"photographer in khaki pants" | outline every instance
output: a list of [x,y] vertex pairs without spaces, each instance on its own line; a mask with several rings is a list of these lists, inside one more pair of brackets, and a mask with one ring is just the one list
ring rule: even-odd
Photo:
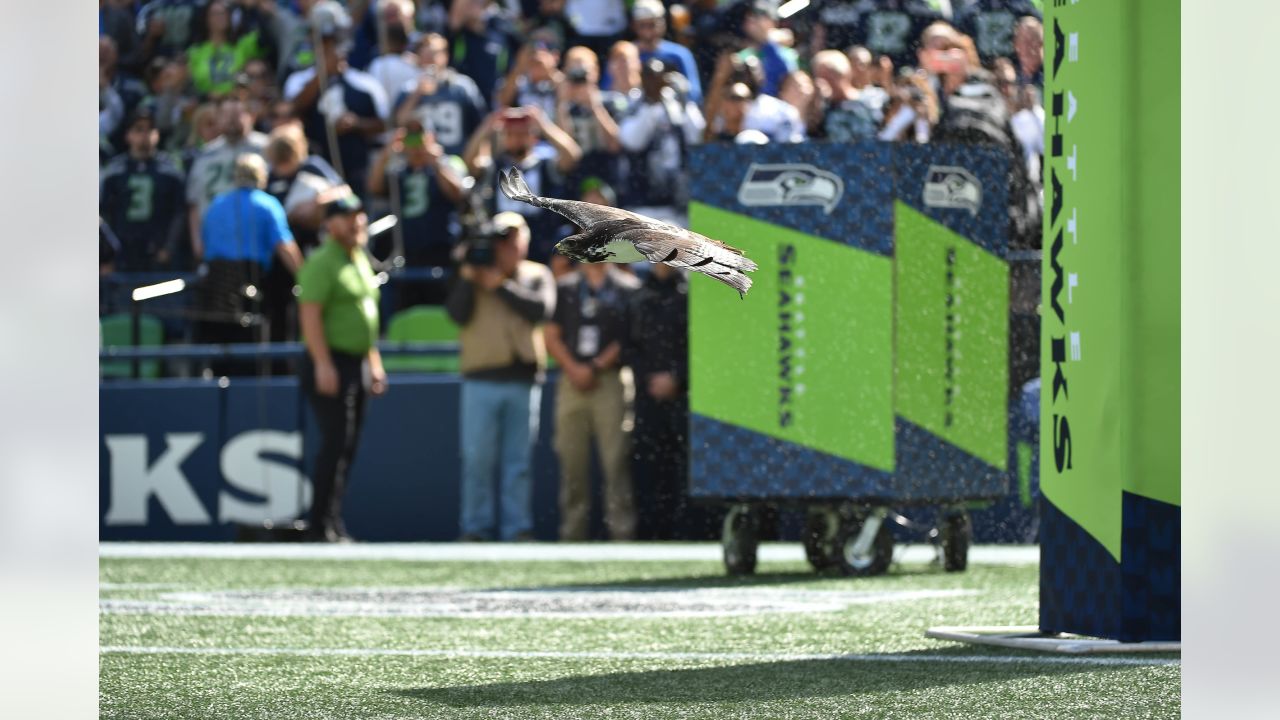
[[605,522],[612,540],[634,540],[636,524],[630,472],[630,446],[628,429],[624,427],[627,402],[632,394],[630,373],[622,368],[621,352],[628,335],[628,309],[632,293],[640,286],[638,280],[608,264],[583,264],[559,280],[555,313],[546,329],[547,349],[563,369],[556,395],[555,445],[561,468],[560,507],[561,520],[560,539],[567,542],[587,540],[590,505],[589,459],[591,438],[595,439],[605,479]]
[[[530,230],[521,215],[504,211],[493,218],[494,237],[483,243],[471,239],[462,248],[466,254],[445,304],[450,318],[461,327],[460,335],[462,492],[461,526],[462,540],[532,540],[531,465],[532,447],[538,431],[542,383],[546,362],[542,323],[551,315],[555,302],[555,281],[547,266],[526,260]],[[493,485],[495,470],[500,471],[501,521],[495,522]]]

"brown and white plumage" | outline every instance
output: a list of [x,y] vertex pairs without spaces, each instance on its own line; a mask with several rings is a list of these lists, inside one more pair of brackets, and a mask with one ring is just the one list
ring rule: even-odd
[[569,236],[556,245],[558,252],[582,262],[632,262],[641,260],[689,269],[709,276],[735,289],[744,297],[753,282],[745,273],[757,270],[758,266],[738,249],[695,232],[628,211],[592,203],[541,197],[533,194],[517,168],[513,167],[508,171],[500,171],[499,186],[508,198],[556,212],[582,229],[581,233]]

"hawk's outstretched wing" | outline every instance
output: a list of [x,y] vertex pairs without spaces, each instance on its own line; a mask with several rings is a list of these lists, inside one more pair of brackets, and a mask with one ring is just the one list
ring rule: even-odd
[[636,222],[646,222],[646,218],[624,210],[587,202],[557,199],[534,195],[517,168],[513,167],[507,171],[499,171],[499,187],[508,198],[556,212],[585,231],[597,223],[613,220],[628,220]]
[[589,237],[594,254],[572,256],[588,262],[606,261],[610,258],[626,258],[635,254],[619,250],[605,251],[616,242],[630,242],[639,254],[651,262],[689,269],[709,276],[735,289],[744,297],[753,281],[743,273],[757,270],[757,265],[738,249],[721,242],[658,220],[623,210],[586,202],[555,199],[534,195],[517,168],[513,167],[506,171],[499,171],[499,187],[508,198],[558,213],[583,229],[584,233],[571,238]]
[[752,279],[743,273],[756,270],[758,266],[735,248],[686,231],[670,232],[648,228],[626,230],[617,235],[618,239],[631,241],[640,253],[650,261],[688,269],[705,274],[735,289],[743,297],[752,284]]

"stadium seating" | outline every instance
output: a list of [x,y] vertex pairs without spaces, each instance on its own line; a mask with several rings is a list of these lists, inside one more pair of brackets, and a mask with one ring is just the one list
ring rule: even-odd
[[[456,342],[458,338],[458,329],[448,317],[443,307],[420,305],[405,309],[395,314],[388,323],[385,339],[390,342]],[[457,356],[394,355],[385,357],[383,363],[387,372],[416,372],[457,373],[459,365]]]
[[[132,331],[132,317],[126,313],[117,313],[100,318],[100,334],[102,347],[134,345]],[[163,344],[163,329],[161,321],[157,318],[149,315],[142,315],[139,320],[139,346],[159,346]],[[103,361],[100,366],[101,370],[101,377],[132,378],[132,362],[125,361]],[[140,361],[140,378],[156,378],[160,376],[160,361],[156,360]]]

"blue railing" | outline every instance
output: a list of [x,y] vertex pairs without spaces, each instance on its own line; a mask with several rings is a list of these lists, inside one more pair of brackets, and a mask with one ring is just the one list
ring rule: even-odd
[[[119,272],[101,276],[99,282],[100,290],[99,315],[127,312],[131,311],[131,294],[134,289],[177,279],[184,280],[189,291],[200,281],[200,273],[176,271],[158,271],[154,272]],[[384,318],[389,318],[396,305],[396,294],[399,286],[403,285],[447,282],[453,272],[452,268],[442,267],[394,268],[386,272],[384,290],[380,309]],[[183,315],[191,309],[191,292],[183,292],[146,301],[146,312],[160,317],[166,321],[166,329],[170,335],[181,335],[180,329],[189,319]]]
[[[305,345],[300,342],[250,343],[210,345],[175,344],[171,345],[134,347],[126,346],[108,346],[100,350],[99,361],[253,359],[280,360],[302,357],[305,352]],[[458,342],[384,342],[377,343],[382,355],[448,356],[457,354],[459,349]]]

